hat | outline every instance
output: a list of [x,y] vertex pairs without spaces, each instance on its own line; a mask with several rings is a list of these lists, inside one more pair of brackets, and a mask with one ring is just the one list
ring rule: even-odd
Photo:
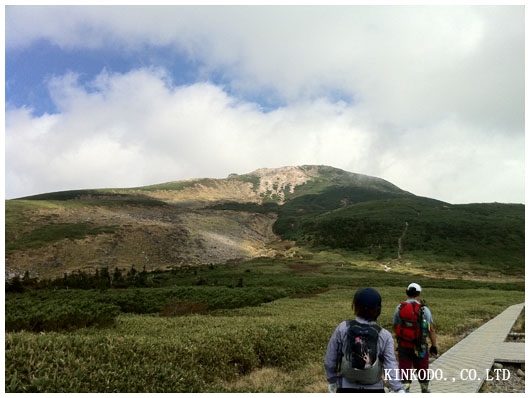
[[420,285],[416,283],[410,283],[407,288],[407,291],[413,289],[417,292],[421,292],[422,289]]
[[359,306],[371,308],[380,307],[381,305],[381,297],[378,291],[372,288],[366,288],[362,289],[359,289],[356,293],[354,297],[354,303]]

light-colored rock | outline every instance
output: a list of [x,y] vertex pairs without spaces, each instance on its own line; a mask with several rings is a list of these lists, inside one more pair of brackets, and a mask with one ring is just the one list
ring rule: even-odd
[[258,194],[263,195],[267,195],[272,199],[275,195],[281,200],[278,202],[282,203],[285,199],[284,190],[288,190],[292,194],[296,186],[299,185],[304,184],[312,178],[314,173],[311,173],[299,167],[291,166],[275,169],[265,168],[256,170],[250,174],[252,174],[260,177],[260,184],[258,188]]
[[518,369],[516,374],[518,375],[516,376],[523,377],[524,379],[525,375],[524,371],[520,370],[522,369]]
[[493,365],[493,369],[502,369],[503,367],[503,365],[499,363],[494,363]]

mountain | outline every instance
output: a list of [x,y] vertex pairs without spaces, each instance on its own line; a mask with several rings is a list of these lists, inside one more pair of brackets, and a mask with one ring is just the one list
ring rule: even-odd
[[204,263],[218,263],[263,256],[282,256],[288,254],[276,243],[281,239],[294,241],[297,245],[311,249],[324,248],[362,254],[379,261],[415,255],[444,262],[458,261],[510,273],[524,273],[524,206],[499,204],[454,205],[414,195],[382,179],[353,173],[327,166],[306,165],[257,170],[247,174],[232,174],[223,179],[200,178],[126,189],[97,189],[55,192],[6,201],[6,273],[8,277],[28,271],[41,277],[56,276],[75,270],[94,270],[100,267],[140,268],[153,269]]
[[290,166],[273,169],[263,168],[244,175],[231,174],[225,179],[202,178],[177,181],[141,187],[120,189],[102,189],[67,191],[50,193],[25,197],[19,199],[30,200],[82,200],[101,199],[112,200],[116,199],[125,200],[151,199],[188,207],[198,208],[215,203],[233,202],[262,204],[268,202],[281,204],[301,196],[321,193],[326,190],[338,187],[359,190],[359,195],[363,192],[370,193],[364,198],[388,195],[411,195],[392,184],[382,179],[349,172],[327,166],[309,166]]

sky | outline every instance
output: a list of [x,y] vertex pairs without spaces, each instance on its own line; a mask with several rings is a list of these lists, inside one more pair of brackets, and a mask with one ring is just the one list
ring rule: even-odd
[[337,6],[7,6],[5,12],[5,194],[7,199],[47,192],[76,189],[132,187],[191,178],[224,178],[231,173],[245,174],[259,168],[322,164],[384,179],[412,193],[454,203],[499,202],[524,204],[524,43],[524,6]]

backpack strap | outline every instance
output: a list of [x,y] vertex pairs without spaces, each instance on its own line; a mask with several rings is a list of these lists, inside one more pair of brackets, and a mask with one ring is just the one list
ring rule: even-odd
[[[336,367],[336,371],[338,375],[341,375],[342,361],[342,359],[344,355],[343,351],[343,347],[346,341],[342,341],[340,347],[338,347],[338,353]],[[350,326],[350,324],[355,321],[351,319],[346,321],[346,330],[348,330]],[[347,333],[346,331],[346,335],[347,337]]]
[[401,316],[401,311],[403,307],[408,303],[404,302],[401,302],[397,310],[399,321],[400,319],[400,324],[398,325],[396,325],[396,338],[398,346],[400,346],[401,340],[401,335],[400,331],[401,329],[401,325],[403,325],[403,320]]

